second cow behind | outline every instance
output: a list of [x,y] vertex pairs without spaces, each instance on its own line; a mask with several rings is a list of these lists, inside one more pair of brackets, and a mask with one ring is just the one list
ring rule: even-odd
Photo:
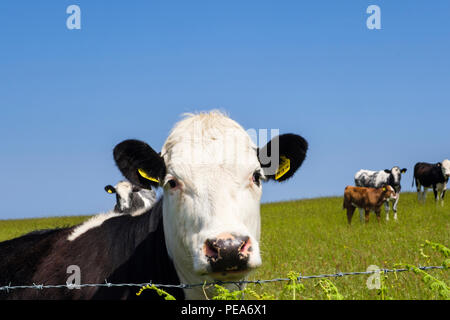
[[114,208],[114,213],[137,215],[146,211],[156,202],[156,192],[152,190],[143,189],[126,181],[119,181],[114,187],[110,185],[105,186],[105,191],[111,194],[116,194],[116,204]]

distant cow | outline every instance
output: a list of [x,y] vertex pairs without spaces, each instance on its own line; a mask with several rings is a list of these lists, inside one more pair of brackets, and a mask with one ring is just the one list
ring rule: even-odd
[[[246,130],[233,120],[218,111],[187,116],[173,128],[160,153],[155,151],[147,143],[136,140],[125,140],[114,147],[114,158],[117,166],[128,181],[145,189],[159,186],[163,188],[163,196],[146,212],[138,216],[118,214],[104,215],[91,219],[79,226],[26,236],[0,243],[0,285],[39,284],[65,284],[68,277],[67,266],[77,265],[81,271],[81,283],[104,283],[105,279],[111,283],[144,283],[149,282],[176,285],[180,283],[195,284],[219,280],[230,290],[236,290],[236,285],[225,282],[245,279],[250,271],[260,266],[262,262],[259,248],[260,234],[260,203],[263,181],[270,180],[277,182],[285,181],[293,176],[305,158],[308,146],[306,140],[295,134],[285,134],[275,137],[262,148],[257,147]],[[135,296],[138,288],[126,287],[86,287],[79,289],[50,289],[42,290],[22,289],[0,292],[0,298],[13,299],[116,299],[159,298],[153,290],[145,290],[141,296]],[[198,287],[183,289],[171,287],[163,288],[178,299],[205,299],[205,294],[211,296],[216,289]]]
[[[444,205],[444,198],[446,191],[447,184],[450,176],[450,160],[446,159],[439,163],[433,164],[421,162],[417,163],[414,168],[414,178],[412,183],[413,187],[415,182],[418,195],[419,202],[425,203],[426,193],[428,188],[432,188],[434,193],[435,201],[441,200],[441,204]],[[423,192],[421,192],[421,187],[423,187]]]
[[[354,178],[355,186],[360,187],[380,188],[384,185],[390,185],[396,192],[397,196],[393,205],[394,220],[397,220],[397,208],[399,199],[399,195],[401,190],[401,174],[405,173],[408,170],[405,168],[401,169],[397,166],[394,166],[391,170],[387,169],[379,171],[361,170],[356,173]],[[385,202],[386,220],[389,220],[390,205],[389,200]]]
[[116,204],[114,208],[114,212],[119,213],[136,215],[144,212],[153,205],[156,201],[156,192],[152,190],[143,189],[139,187],[134,185],[127,181],[119,181],[114,187],[110,185],[105,186],[105,191],[111,194],[116,194]]
[[360,221],[363,222],[363,211],[365,211],[365,222],[369,222],[369,215],[370,211],[374,211],[377,217],[377,220],[380,221],[380,213],[382,204],[386,201],[395,200],[398,195],[396,193],[393,187],[389,185],[385,185],[380,188],[373,188],[346,186],[344,196],[343,208],[347,210],[347,220],[350,225],[355,209],[358,208],[360,213]]

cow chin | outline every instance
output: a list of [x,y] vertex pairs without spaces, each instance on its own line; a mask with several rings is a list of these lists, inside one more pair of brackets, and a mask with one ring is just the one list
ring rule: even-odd
[[252,269],[247,269],[242,271],[238,271],[218,272],[210,273],[209,276],[214,281],[238,281],[246,277],[251,270]]
[[243,279],[249,275],[250,273],[261,265],[261,263],[257,263],[259,264],[248,265],[244,268],[237,270],[217,271],[213,271],[211,267],[206,263],[203,268],[200,268],[195,270],[199,276],[201,276],[207,281],[213,281],[211,282],[220,281],[238,281]]

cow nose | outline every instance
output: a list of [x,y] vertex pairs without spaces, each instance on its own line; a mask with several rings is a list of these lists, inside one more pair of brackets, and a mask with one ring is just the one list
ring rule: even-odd
[[249,257],[252,250],[250,237],[246,236],[240,236],[228,233],[224,233],[215,238],[207,239],[204,244],[204,253],[211,267],[212,272],[219,272],[242,271],[247,268]]

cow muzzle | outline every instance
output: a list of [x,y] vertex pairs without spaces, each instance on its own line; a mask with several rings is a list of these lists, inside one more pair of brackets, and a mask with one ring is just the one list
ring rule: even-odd
[[223,233],[215,238],[211,238],[206,240],[203,246],[203,250],[210,267],[211,273],[230,273],[246,271],[248,267],[249,258],[252,251],[252,244],[250,238],[247,236],[243,236],[227,233]]

